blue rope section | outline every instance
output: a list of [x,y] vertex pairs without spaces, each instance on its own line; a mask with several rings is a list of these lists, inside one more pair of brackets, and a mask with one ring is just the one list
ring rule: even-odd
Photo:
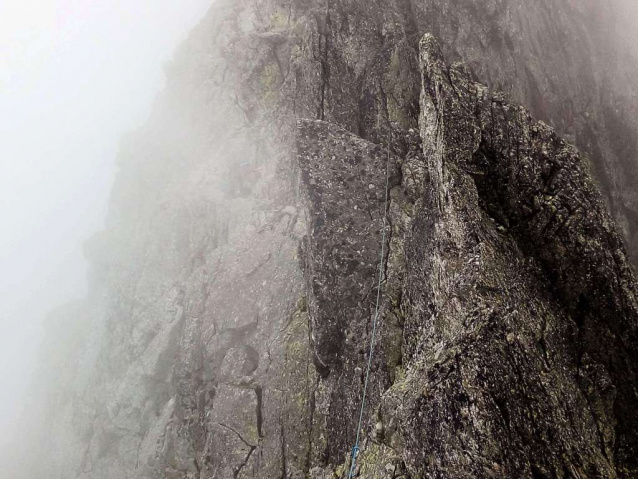
[[380,301],[381,286],[384,269],[385,246],[386,238],[386,231],[388,204],[389,188],[389,174],[390,152],[390,147],[391,135],[388,147],[386,169],[385,196],[381,252],[379,266],[379,275],[375,311],[373,322],[373,326],[364,385],[359,417],[355,444],[352,449],[351,456],[351,465],[348,477],[350,479],[354,478],[357,457],[359,453],[360,437],[369,381],[370,372],[375,343]]

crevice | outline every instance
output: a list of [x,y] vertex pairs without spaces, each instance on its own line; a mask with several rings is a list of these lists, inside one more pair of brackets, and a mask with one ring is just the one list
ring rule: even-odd
[[254,385],[254,391],[256,399],[256,420],[258,436],[259,438],[263,438],[264,436],[262,428],[263,426],[263,409],[262,411],[263,403],[263,391],[261,385]]
[[233,478],[236,479],[240,476],[239,475],[243,469],[248,463],[252,455],[257,448],[257,446],[251,446],[249,451],[242,464],[241,464],[237,467],[233,473]]
[[396,0],[397,5],[396,7],[402,15],[404,20],[403,25],[402,23],[404,36],[407,40],[417,38],[417,43],[415,46],[418,46],[418,36],[419,33],[417,12],[415,10],[412,0]]
[[507,430],[511,433],[510,428],[510,415],[505,401],[501,399],[496,397],[496,396],[492,394],[492,399],[500,414],[503,419],[505,425]]
[[286,434],[283,420],[280,415],[279,421],[280,427],[280,442],[281,464],[282,469],[281,472],[281,479],[286,479],[287,475],[287,471],[288,465],[287,467],[286,446],[287,442],[286,438]]
[[325,107],[327,91],[329,87],[330,71],[329,55],[330,45],[329,40],[331,28],[331,18],[330,14],[331,2],[332,1],[328,0],[327,5],[325,19],[323,26],[321,20],[316,21],[319,27],[320,43],[320,59],[321,71],[320,104],[317,118],[321,120],[325,120]]
[[256,447],[258,446],[251,444],[247,442],[239,432],[232,427],[227,425],[223,423],[218,423],[219,425],[220,426],[234,433],[246,446],[247,446],[251,448]]
[[[388,97],[383,86],[383,83],[380,78],[378,81],[378,85],[380,96],[382,110],[385,114],[386,128],[391,131],[390,115],[388,107]],[[398,102],[397,103],[398,106]]]
[[[305,463],[305,470],[308,474],[312,465],[312,455],[313,441],[314,423],[316,407],[316,395],[320,382],[320,377],[318,376],[313,389],[309,393],[308,401],[309,405],[308,434],[308,448]],[[307,364],[307,376],[309,379],[309,366],[311,363],[310,357],[308,357]]]
[[255,266],[247,273],[245,274],[245,278],[247,278],[251,277],[256,274],[259,270],[269,262],[272,256],[271,252],[268,252],[263,260],[261,261]]

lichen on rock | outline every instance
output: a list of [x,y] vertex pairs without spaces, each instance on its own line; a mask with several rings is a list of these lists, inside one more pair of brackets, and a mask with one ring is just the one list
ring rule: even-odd
[[[63,366],[44,364],[37,396],[53,398],[37,407],[49,416],[46,436],[33,448],[48,478],[108,479],[115,478],[345,478],[356,429],[378,282],[383,218],[387,213],[379,323],[357,473],[365,478],[636,477],[638,470],[636,376],[636,284],[622,239],[636,252],[636,204],[631,184],[632,141],[616,141],[638,132],[627,108],[610,109],[632,95],[631,67],[611,64],[610,9],[580,9],[587,2],[431,0],[219,0],[167,69],[167,84],[147,125],[124,141],[106,229],[86,245],[91,265],[91,296],[68,314],[89,319],[63,342],[53,333],[46,343],[68,344]],[[384,210],[386,166],[389,172],[389,206]],[[52,374],[50,368],[66,368],[63,375]]]

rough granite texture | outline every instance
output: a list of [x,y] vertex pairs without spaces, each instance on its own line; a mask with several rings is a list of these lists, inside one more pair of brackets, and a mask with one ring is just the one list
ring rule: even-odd
[[106,228],[85,244],[91,267],[89,297],[55,312],[51,318],[18,449],[4,471],[17,479],[149,479],[344,478],[354,437],[377,285],[386,164],[390,173],[389,221],[378,342],[374,359],[358,474],[367,478],[638,478],[637,320],[636,285],[627,257],[638,258],[638,189],[637,63],[618,46],[614,4],[591,0],[286,0],[218,0],[166,69],[168,86],[158,97],[148,124],[123,138]]
[[638,418],[636,386],[638,309],[635,281],[620,237],[577,152],[544,123],[533,121],[528,112],[469,80],[463,68],[449,68],[431,35],[421,41],[422,89],[420,127],[429,174],[421,206],[416,212],[405,243],[406,278],[402,306],[405,316],[403,367],[407,378],[394,384],[384,395],[384,410],[411,474],[416,477],[634,477],[638,474],[636,422]]

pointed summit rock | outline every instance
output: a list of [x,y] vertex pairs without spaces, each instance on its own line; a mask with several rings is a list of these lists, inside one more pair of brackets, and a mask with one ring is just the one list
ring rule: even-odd
[[621,239],[577,151],[544,123],[535,121],[524,108],[509,103],[506,97],[471,81],[462,65],[448,66],[434,37],[426,35],[420,43],[422,82],[420,129],[428,172],[422,207],[417,211],[405,242],[406,281],[402,308],[406,311],[404,359],[406,378],[394,384],[383,401],[412,477],[488,478],[493,477],[634,477],[638,472],[638,397],[636,393],[638,362],[636,286]]

